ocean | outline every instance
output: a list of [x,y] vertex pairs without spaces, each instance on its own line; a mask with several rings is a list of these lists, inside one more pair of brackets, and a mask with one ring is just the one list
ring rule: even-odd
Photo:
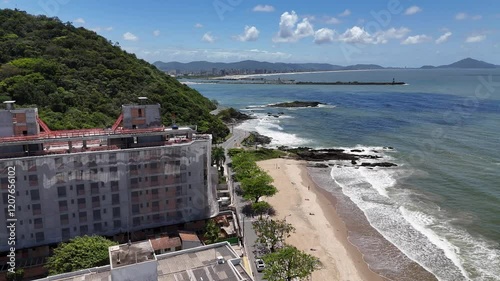
[[[271,146],[306,146],[316,148],[340,148],[361,150],[365,153],[379,155],[381,161],[396,163],[397,167],[371,169],[340,162],[331,162],[332,168],[323,170],[317,177],[327,191],[344,195],[361,210],[371,226],[409,258],[436,276],[438,280],[500,280],[500,69],[483,70],[438,69],[428,70],[397,70],[350,71],[279,75],[267,77],[305,81],[329,82],[342,81],[405,81],[407,85],[399,86],[266,85],[189,84],[206,97],[217,100],[221,105],[236,108],[257,118],[241,124],[239,128],[272,137]],[[349,238],[366,256],[371,266],[388,271],[398,269],[397,261],[368,255],[375,242],[354,234]],[[295,100],[318,101],[326,104],[316,108],[270,108],[265,105]],[[284,113],[278,118],[267,114]]]

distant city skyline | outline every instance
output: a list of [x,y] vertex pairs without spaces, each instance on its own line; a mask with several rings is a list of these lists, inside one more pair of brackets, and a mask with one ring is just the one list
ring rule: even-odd
[[195,0],[187,2],[175,1],[150,1],[146,3],[126,0],[116,1],[41,0],[37,1],[0,0],[0,8],[20,9],[32,14],[42,14],[92,30],[114,42],[118,42],[122,48],[150,62],[161,61],[173,61],[186,62],[202,60],[214,62],[234,62],[248,59],[273,62],[310,62],[346,65],[361,63],[400,67],[419,67],[426,64],[439,65],[470,57],[500,65],[500,35],[497,23],[500,19],[500,2],[492,0],[483,0],[480,4],[467,1],[447,3],[427,1],[391,0],[379,2],[361,0],[348,2],[318,1],[298,2],[227,0],[217,0],[209,1]]

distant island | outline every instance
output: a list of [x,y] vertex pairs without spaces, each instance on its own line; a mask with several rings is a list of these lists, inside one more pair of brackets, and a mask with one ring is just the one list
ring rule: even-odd
[[[375,64],[360,64],[344,66],[325,63],[279,63],[263,62],[251,60],[228,63],[217,62],[195,61],[187,63],[175,62],[164,62],[158,61],[153,63],[157,68],[174,76],[218,76],[260,74],[287,73],[303,72],[333,71],[348,70],[363,70],[386,69],[405,69],[398,67],[385,67]],[[421,69],[446,68],[476,68],[483,69],[500,68],[500,66],[471,58],[467,58],[447,65],[436,66],[426,65],[419,68]]]

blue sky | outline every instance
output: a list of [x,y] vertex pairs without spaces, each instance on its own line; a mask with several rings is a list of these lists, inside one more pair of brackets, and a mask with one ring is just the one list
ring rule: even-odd
[[447,64],[469,56],[500,65],[500,2],[496,0],[462,1],[399,0],[315,1],[190,0],[182,1],[152,0],[148,1],[114,0],[0,0],[0,8],[17,8],[35,14],[43,14],[61,19],[92,30],[112,41],[119,42],[122,48],[148,61],[179,61],[184,62],[200,60],[229,62],[250,59],[275,62],[322,62],[343,65],[361,63],[372,63],[388,66],[413,66]]

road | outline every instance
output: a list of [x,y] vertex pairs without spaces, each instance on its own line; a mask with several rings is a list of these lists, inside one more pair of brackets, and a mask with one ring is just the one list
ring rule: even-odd
[[256,271],[255,260],[254,247],[257,236],[252,226],[253,217],[246,217],[242,212],[243,206],[248,203],[241,197],[236,195],[235,190],[235,184],[232,180],[232,172],[228,165],[231,161],[227,153],[230,148],[240,147],[242,142],[249,134],[248,132],[237,129],[231,129],[232,135],[228,140],[220,145],[225,149],[226,156],[225,169],[228,180],[228,186],[232,195],[231,198],[231,205],[234,206],[242,228],[243,242],[246,254],[249,259],[252,269],[253,276],[255,281],[259,281],[263,280],[263,274]]

